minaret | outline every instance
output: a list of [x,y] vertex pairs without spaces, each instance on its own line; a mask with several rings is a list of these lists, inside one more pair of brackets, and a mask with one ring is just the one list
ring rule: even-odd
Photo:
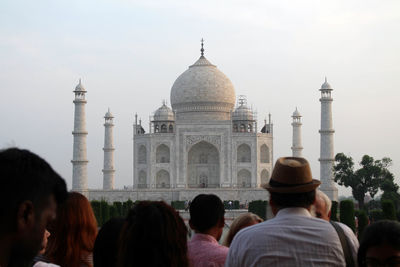
[[292,145],[291,150],[292,148],[292,156],[295,157],[302,157],[302,153],[303,147],[302,148],[301,129],[302,124],[301,121],[301,115],[296,106],[296,109],[292,115],[292,120],[293,118],[292,124],[291,124],[293,128]]
[[334,151],[334,132],[332,118],[332,102],[333,100],[331,96],[332,88],[325,76],[325,81],[322,85],[320,90],[321,92],[321,96],[320,100],[321,104],[321,128],[319,132],[321,137],[320,150],[320,179],[322,183],[320,187],[321,191],[327,194],[330,199],[336,201],[338,200],[338,190],[335,185],[333,178]]
[[87,166],[88,162],[87,157],[86,138],[88,134],[86,130],[85,107],[86,102],[85,95],[86,91],[81,83],[81,78],[78,84],[73,92],[75,93],[75,98],[73,102],[75,105],[74,123],[73,138],[73,157],[72,161],[73,167],[72,190],[74,191],[83,192],[87,191]]
[[104,166],[102,171],[103,173],[103,190],[114,190],[114,175],[115,171],[114,166],[114,150],[115,150],[113,142],[113,118],[114,118],[109,109],[105,116],[105,121],[104,125],[105,129],[104,148],[103,147],[104,155]]

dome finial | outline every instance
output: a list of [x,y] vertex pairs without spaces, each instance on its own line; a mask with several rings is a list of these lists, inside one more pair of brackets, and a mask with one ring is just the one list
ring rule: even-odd
[[203,48],[204,44],[204,40],[202,37],[201,42],[201,51],[200,49],[201,53],[201,56],[204,56],[204,46]]
[[325,75],[325,83],[327,83],[327,77]]

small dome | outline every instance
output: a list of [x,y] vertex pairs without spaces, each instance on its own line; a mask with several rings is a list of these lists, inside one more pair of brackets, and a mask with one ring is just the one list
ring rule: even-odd
[[169,108],[164,102],[163,104],[160,108],[155,111],[154,116],[154,121],[174,121],[174,114],[171,108]]
[[79,79],[79,83],[78,84],[75,88],[75,91],[81,91],[86,92],[86,91],[81,82],[81,79]]
[[252,121],[254,117],[253,114],[252,110],[247,106],[247,101],[245,97],[246,96],[239,96],[238,105],[238,106],[234,111],[232,115],[232,120],[236,121],[239,120],[243,121],[244,120],[248,121]]
[[321,89],[327,89],[332,90],[333,89],[329,83],[328,84],[327,79],[325,76],[325,82],[321,85]]
[[105,113],[105,118],[113,118],[113,116],[111,112],[110,113],[110,109],[109,108],[106,114]]
[[296,106],[296,109],[293,113],[292,117],[301,117],[301,115],[298,110]]

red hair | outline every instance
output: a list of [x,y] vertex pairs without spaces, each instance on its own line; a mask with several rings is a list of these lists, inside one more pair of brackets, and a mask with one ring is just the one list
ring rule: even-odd
[[56,220],[50,230],[51,234],[48,243],[46,254],[50,261],[64,267],[77,267],[83,264],[92,267],[92,261],[88,259],[92,253],[97,233],[97,222],[90,204],[86,197],[79,193],[71,192],[68,196],[67,200],[58,207]]

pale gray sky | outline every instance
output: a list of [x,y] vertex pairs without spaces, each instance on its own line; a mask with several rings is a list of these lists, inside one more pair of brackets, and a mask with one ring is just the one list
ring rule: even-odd
[[[163,99],[169,100],[170,89],[176,78],[199,58],[200,38],[205,38],[205,56],[231,79],[238,95],[245,94],[258,113],[259,126],[270,111],[274,122],[274,158],[291,154],[291,115],[296,105],[303,116],[303,154],[311,163],[314,176],[319,177],[319,140],[320,116],[319,89],[326,75],[333,88],[333,107],[335,135],[335,152],[344,152],[359,161],[365,153],[377,158],[390,157],[393,161],[392,169],[399,183],[400,171],[399,139],[400,135],[400,63],[400,2],[375,0],[304,1],[127,1],[83,0],[57,1],[2,0],[0,4],[0,47],[1,115],[0,148],[14,145],[32,150],[45,158],[71,184],[72,168],[73,90],[80,77],[87,90],[87,123],[88,133],[89,186],[96,189],[102,187],[103,137],[103,117],[109,106],[115,117],[115,147],[116,186],[132,185],[132,127],[135,111],[141,117],[147,132],[148,118],[161,104]],[[341,194],[348,194],[348,190],[341,190]]]

